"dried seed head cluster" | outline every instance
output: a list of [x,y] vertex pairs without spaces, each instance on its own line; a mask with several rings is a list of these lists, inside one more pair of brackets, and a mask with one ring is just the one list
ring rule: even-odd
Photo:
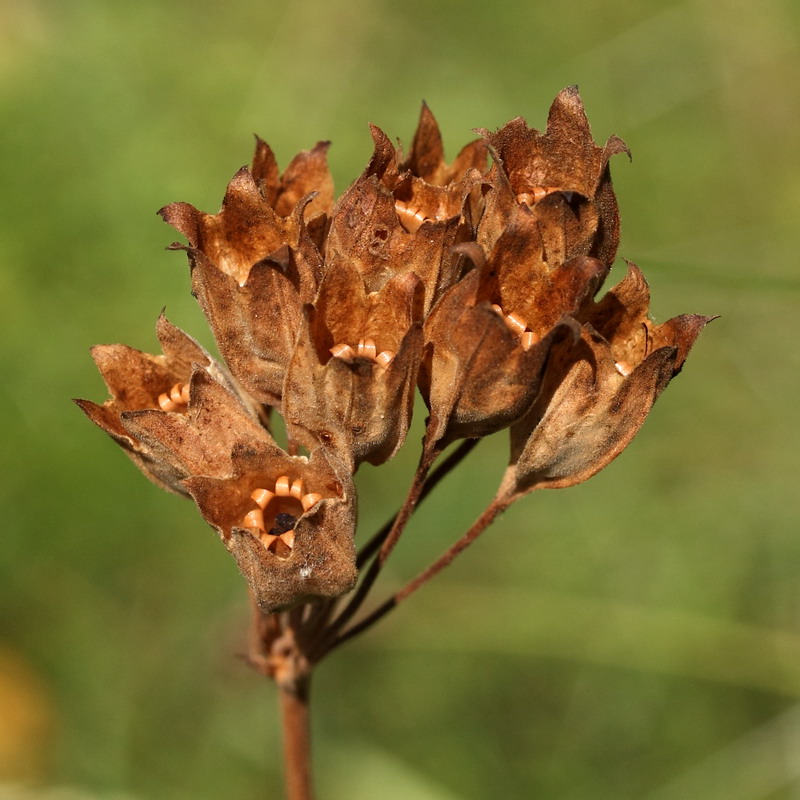
[[[94,348],[93,355],[112,396],[103,405],[78,401],[90,419],[112,436],[150,478],[171,491],[190,495],[236,559],[264,612],[348,592],[356,583],[356,496],[352,476],[363,461],[379,466],[395,454],[407,435],[417,388],[429,408],[422,462],[428,467],[448,444],[510,429],[510,460],[498,496],[506,504],[537,488],[574,486],[607,465],[633,438],[659,394],[680,369],[707,317],[687,315],[656,325],[648,317],[648,286],[636,265],[601,300],[596,298],[614,260],[619,240],[619,217],[609,171],[609,158],[628,149],[616,136],[601,147],[594,142],[576,87],[562,91],[552,105],[545,132],[531,129],[519,118],[467,145],[450,165],[445,161],[439,128],[426,106],[407,155],[373,126],[374,152],[364,172],[335,203],[324,142],[298,155],[281,175],[269,145],[258,139],[253,164],[233,176],[218,214],[205,213],[184,202],[167,205],[159,214],[189,241],[171,246],[188,252],[193,290],[211,326],[225,367],[162,316],[156,327],[164,355],[150,355],[119,344]],[[272,440],[269,421],[273,411],[283,416],[288,432],[288,453]]]

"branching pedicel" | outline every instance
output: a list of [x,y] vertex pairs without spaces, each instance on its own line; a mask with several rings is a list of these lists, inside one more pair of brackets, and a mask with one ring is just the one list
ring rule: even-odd
[[[276,681],[283,697],[289,795],[296,800],[310,797],[307,712],[309,672],[329,651],[371,625],[448,564],[512,503],[535,489],[574,486],[603,468],[631,441],[662,389],[677,374],[708,317],[686,314],[656,326],[648,319],[648,286],[636,265],[602,299],[594,300],[614,260],[619,238],[619,218],[607,162],[628,148],[614,136],[602,148],[594,143],[577,90],[571,86],[555,98],[544,134],[516,119],[466,146],[450,166],[445,162],[438,126],[426,106],[407,156],[373,126],[374,153],[363,175],[335,202],[324,142],[298,155],[281,176],[270,148],[258,139],[253,165],[233,176],[219,214],[206,214],[183,202],[162,208],[160,215],[186,237],[192,280],[192,288],[212,328],[226,368],[162,316],[156,326],[164,355],[150,355],[119,344],[92,350],[112,397],[102,405],[77,401],[86,414],[120,444],[147,476],[168,490],[190,496],[237,562],[255,601],[251,663]],[[414,580],[358,621],[361,607],[417,505],[480,439],[503,429],[510,430],[510,460],[495,497],[469,530]],[[356,552],[356,494],[352,476],[364,460],[378,466],[396,454],[407,434],[417,387],[429,409],[420,462],[404,504],[386,526]],[[288,453],[269,434],[272,413],[281,413],[288,431]],[[436,467],[445,447],[462,442]]]

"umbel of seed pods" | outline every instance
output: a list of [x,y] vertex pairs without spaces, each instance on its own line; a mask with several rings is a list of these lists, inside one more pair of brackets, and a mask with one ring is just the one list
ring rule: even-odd
[[[372,126],[373,154],[363,174],[335,201],[325,142],[298,154],[281,175],[269,145],[257,138],[254,161],[231,179],[219,213],[207,214],[186,203],[172,203],[158,213],[189,242],[171,246],[188,253],[193,291],[211,327],[224,364],[161,316],[156,327],[163,355],[151,355],[123,345],[97,346],[92,353],[111,394],[105,404],[77,401],[89,418],[116,440],[148,477],[167,490],[191,497],[236,560],[264,612],[349,592],[356,583],[356,495],[352,476],[363,461],[380,466],[395,454],[406,438],[417,390],[429,408],[421,462],[429,466],[450,443],[510,431],[509,461],[496,497],[505,505],[538,488],[573,486],[607,465],[633,438],[660,392],[679,371],[707,317],[686,314],[656,325],[649,317],[649,288],[633,263],[614,288],[597,298],[617,254],[619,218],[608,161],[628,149],[617,137],[595,144],[576,87],[569,87],[554,100],[544,132],[532,129],[519,117],[494,132],[484,131],[448,164],[436,120],[425,105],[408,153],[396,147],[380,129]],[[271,419],[281,414],[289,436],[286,450],[272,439]]]

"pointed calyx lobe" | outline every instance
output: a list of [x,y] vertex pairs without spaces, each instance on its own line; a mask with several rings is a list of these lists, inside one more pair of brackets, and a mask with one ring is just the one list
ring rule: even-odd
[[446,163],[443,143],[439,126],[427,104],[423,103],[417,127],[408,156],[402,161],[400,169],[408,172],[433,186],[444,187],[460,180],[471,170],[476,170],[481,174],[486,172],[488,154],[485,142],[479,139],[467,144],[460,152],[452,164]]
[[542,230],[546,260],[563,262],[579,255],[593,256],[609,264],[613,262],[619,240],[619,215],[607,164],[612,155],[629,152],[624,142],[614,136],[602,147],[596,146],[576,86],[560,92],[552,105],[544,134],[529,128],[523,119],[517,117],[495,133],[484,133],[497,161],[493,171],[493,188],[487,199],[487,206],[477,240],[488,249],[496,240],[505,226],[517,216],[527,214],[536,218]]
[[[230,446],[230,425],[235,424],[240,431],[262,432],[257,409],[251,400],[241,392],[223,368],[194,340],[172,324],[162,315],[158,320],[157,333],[164,355],[152,355],[121,344],[95,346],[91,353],[112,396],[102,406],[87,400],[77,400],[78,404],[91,420],[117,441],[146,476],[162,487],[180,494],[187,494],[181,482],[197,469],[226,471],[226,452]],[[204,415],[209,420],[199,426],[196,422],[198,415]],[[156,435],[155,430],[164,431],[162,436]]]
[[648,319],[649,294],[647,284],[638,268],[631,264],[627,276],[599,302],[588,304],[577,317],[582,324],[579,341],[561,343],[554,350],[541,393],[527,415],[511,428],[511,462],[504,481],[507,497],[520,495],[537,488],[561,488],[574,485],[590,477],[604,467],[624,449],[638,431],[659,394],[680,370],[700,331],[713,318],[696,315],[683,315],[656,326]]
[[244,168],[231,179],[219,214],[206,214],[185,203],[172,203],[159,211],[163,219],[186,236],[192,272],[192,288],[209,322],[221,352],[233,374],[257,401],[279,406],[285,367],[293,346],[303,303],[313,300],[324,268],[320,249],[332,196],[332,186],[325,159],[326,145],[320,144],[312,151],[299,154],[279,181],[271,150],[259,139],[252,172]]
[[263,197],[278,216],[289,217],[303,198],[312,194],[314,195],[305,215],[312,221],[322,215],[329,216],[333,206],[334,192],[333,182],[327,163],[327,154],[330,142],[319,142],[313,149],[299,152],[281,176],[273,151],[266,142],[256,136],[256,149],[251,168],[252,174]]

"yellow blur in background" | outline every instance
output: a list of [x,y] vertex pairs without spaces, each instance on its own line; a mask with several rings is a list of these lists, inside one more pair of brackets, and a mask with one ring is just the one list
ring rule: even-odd
[[34,672],[31,666],[23,661],[19,655],[7,650],[0,650],[0,735],[0,785],[4,782],[39,780],[47,776],[51,766],[49,762],[53,743],[54,723],[54,706],[47,686]]

